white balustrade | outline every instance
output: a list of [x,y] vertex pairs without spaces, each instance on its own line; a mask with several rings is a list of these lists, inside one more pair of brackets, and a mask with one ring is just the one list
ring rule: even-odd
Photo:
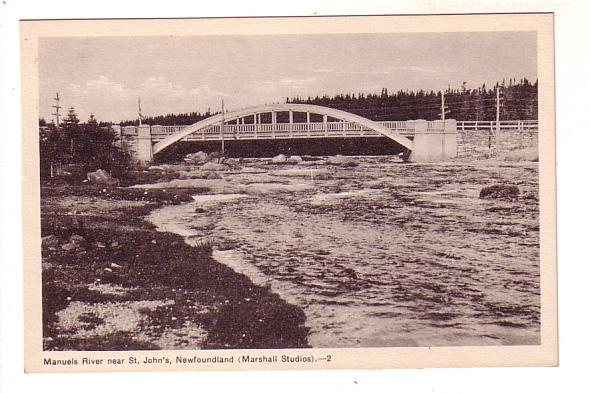
[[[358,123],[342,121],[334,122],[270,123],[239,124],[240,122],[224,125],[223,138],[228,140],[251,139],[323,137],[341,137],[356,136],[381,137],[380,133],[362,126]],[[475,132],[479,131],[486,132],[499,130],[508,131],[534,131],[538,130],[538,120],[510,120],[500,121],[497,129],[495,121],[457,121],[457,130],[465,132]],[[184,139],[190,141],[221,140],[220,124],[196,131]],[[376,123],[406,135],[414,135],[413,121],[378,121]],[[156,141],[162,140],[171,135],[181,130],[187,126],[172,126],[152,125],[151,130],[152,139]],[[123,126],[121,130],[122,137],[136,137],[138,133],[138,126]],[[444,130],[444,124],[440,121],[426,121],[427,130]]]

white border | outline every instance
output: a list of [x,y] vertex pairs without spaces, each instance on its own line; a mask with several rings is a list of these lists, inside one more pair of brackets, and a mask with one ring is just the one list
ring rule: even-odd
[[[0,241],[1,263],[1,276],[0,385],[0,391],[70,391],[103,392],[107,390],[160,391],[174,390],[198,391],[234,389],[249,391],[255,387],[260,391],[281,390],[326,389],[343,391],[374,390],[381,387],[385,390],[450,392],[462,391],[497,392],[500,388],[504,391],[557,391],[586,383],[582,382],[588,362],[585,356],[587,322],[585,301],[588,273],[588,254],[581,248],[587,241],[587,213],[579,209],[587,203],[587,185],[584,161],[589,137],[583,121],[588,99],[582,95],[588,85],[588,5],[581,1],[527,1],[509,2],[489,1],[482,5],[475,5],[471,2],[399,2],[394,5],[387,2],[370,3],[342,1],[329,7],[315,2],[299,1],[281,8],[275,3],[259,1],[238,2],[231,6],[217,0],[208,6],[168,1],[155,6],[143,3],[122,5],[120,1],[102,1],[98,4],[68,1],[37,2],[4,0],[9,4],[0,4],[1,101],[0,109],[1,131],[0,164],[2,186],[0,196],[2,237]],[[556,11],[556,67],[558,194],[558,250],[560,310],[560,367],[551,369],[492,369],[280,372],[111,374],[61,375],[24,375],[22,355],[22,278],[20,262],[20,191],[19,108],[18,19],[48,17],[88,18],[93,17],[151,17],[261,15],[313,15],[315,9],[318,14],[349,14]]]

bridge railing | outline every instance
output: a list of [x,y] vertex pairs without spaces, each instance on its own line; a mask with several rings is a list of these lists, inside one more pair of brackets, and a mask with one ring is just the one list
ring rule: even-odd
[[457,121],[457,127],[458,131],[494,131],[498,129],[502,131],[508,130],[519,131],[529,130],[530,131],[534,131],[538,130],[538,120],[505,120],[500,122],[492,121]]
[[[306,137],[355,136],[369,136],[380,137],[380,133],[353,122],[338,121],[334,122],[284,123],[242,124],[224,124],[223,129],[223,137],[229,139],[302,138]],[[461,132],[489,131],[493,132],[497,130],[506,131],[538,131],[538,120],[510,120],[497,123],[493,121],[457,121],[457,130]],[[213,125],[189,135],[183,140],[196,141],[217,140],[221,138],[220,125]],[[182,125],[170,126],[154,125],[150,127],[153,140],[161,140],[187,127]],[[414,134],[413,122],[407,121],[379,121],[378,124],[406,135]],[[134,126],[125,126],[120,129],[123,136],[133,137],[138,135],[138,128]],[[427,121],[427,129],[436,129],[443,126],[441,122]]]

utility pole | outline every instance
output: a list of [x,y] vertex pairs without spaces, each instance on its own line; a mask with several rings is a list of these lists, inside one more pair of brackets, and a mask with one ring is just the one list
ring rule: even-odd
[[221,146],[222,154],[224,157],[225,153],[224,132],[225,112],[224,104],[224,100],[222,98],[222,119],[220,127],[221,141]]
[[498,132],[500,128],[499,119],[500,121],[500,90],[498,85],[496,88],[496,132]]
[[441,97],[441,120],[445,121],[445,99],[444,101],[445,95],[443,90]]
[[141,111],[141,100],[139,96],[138,99],[138,112],[139,126],[142,126],[142,116],[143,118]]
[[51,107],[55,108],[55,113],[53,113],[51,114],[56,116],[56,126],[59,131],[59,119],[60,117],[59,110],[61,107],[59,104],[59,93],[56,93],[56,97],[52,100],[56,101],[56,104]]
[[441,95],[441,108],[440,117],[443,122],[445,119],[446,114],[451,113],[449,112],[451,111],[447,110],[447,106],[445,104],[445,95],[444,90]]

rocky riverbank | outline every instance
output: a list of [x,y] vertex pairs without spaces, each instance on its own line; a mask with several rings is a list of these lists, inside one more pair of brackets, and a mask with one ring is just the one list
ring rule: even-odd
[[[45,350],[119,350],[247,348],[299,348],[308,346],[304,315],[301,309],[286,302],[267,288],[255,285],[246,277],[215,261],[211,256],[211,246],[206,244],[191,248],[179,235],[158,232],[143,218],[151,211],[166,204],[177,204],[192,200],[191,195],[206,192],[205,188],[162,190],[132,189],[84,184],[44,183],[41,188],[42,197],[41,216],[43,244],[42,256],[43,300],[43,341]],[[142,181],[151,176],[143,173]]]

